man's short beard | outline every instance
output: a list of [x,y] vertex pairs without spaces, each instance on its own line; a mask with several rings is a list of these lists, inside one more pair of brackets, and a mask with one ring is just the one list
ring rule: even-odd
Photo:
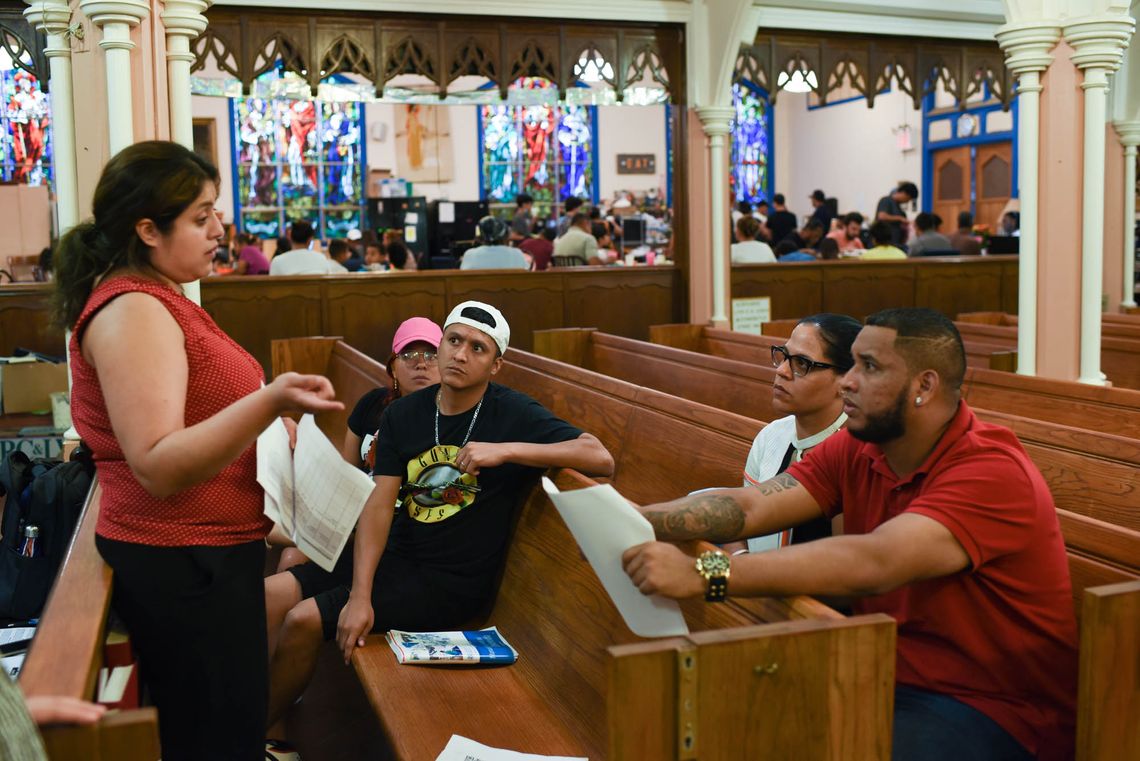
[[862,428],[857,429],[848,424],[847,428],[850,434],[858,440],[870,443],[881,444],[901,438],[906,433],[905,418],[904,414],[909,397],[908,390],[905,386],[900,392],[893,407],[880,415],[874,417],[868,416]]

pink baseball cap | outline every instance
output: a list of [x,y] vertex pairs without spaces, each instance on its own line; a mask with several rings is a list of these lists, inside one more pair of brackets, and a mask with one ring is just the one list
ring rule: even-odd
[[393,340],[392,348],[393,354],[398,354],[410,344],[419,341],[427,342],[437,349],[442,339],[442,329],[435,323],[429,319],[421,317],[413,317],[402,322],[396,331]]

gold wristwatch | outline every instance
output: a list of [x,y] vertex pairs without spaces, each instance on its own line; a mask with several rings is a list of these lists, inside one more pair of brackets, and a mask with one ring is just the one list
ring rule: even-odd
[[721,550],[703,552],[696,560],[696,570],[707,582],[707,588],[705,598],[706,602],[723,602],[727,594],[728,581],[730,573],[730,557]]

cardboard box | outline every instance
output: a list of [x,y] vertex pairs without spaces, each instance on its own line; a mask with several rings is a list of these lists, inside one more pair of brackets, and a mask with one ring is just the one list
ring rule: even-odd
[[57,364],[38,362],[24,362],[0,365],[0,407],[5,414],[36,412],[50,412],[52,408],[51,392],[66,392],[68,388],[67,366],[63,363]]

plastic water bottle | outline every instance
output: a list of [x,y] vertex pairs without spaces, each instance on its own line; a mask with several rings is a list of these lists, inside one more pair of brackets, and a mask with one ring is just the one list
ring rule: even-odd
[[20,554],[25,557],[35,557],[37,552],[37,547],[40,531],[38,526],[30,524],[25,527],[23,533],[23,540]]

